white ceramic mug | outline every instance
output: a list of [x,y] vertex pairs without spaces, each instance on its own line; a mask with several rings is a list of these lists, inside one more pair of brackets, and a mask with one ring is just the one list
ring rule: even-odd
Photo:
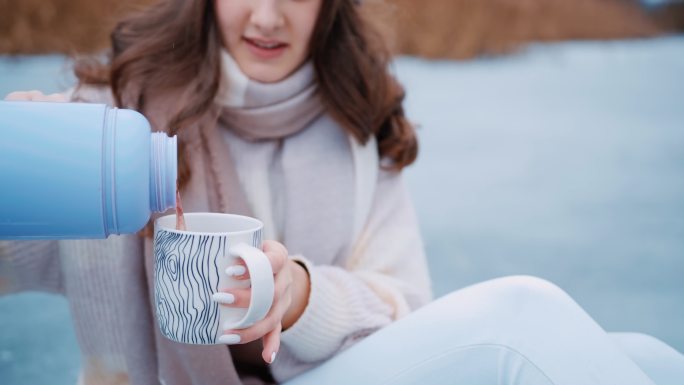
[[[188,231],[175,230],[176,215],[169,215],[158,218],[155,222],[154,247],[155,262],[154,289],[155,308],[159,327],[163,335],[176,342],[192,344],[218,344],[218,339],[226,327],[233,329],[245,328],[264,318],[272,305],[274,293],[274,279],[270,262],[261,249],[263,224],[259,220],[249,217],[229,214],[211,213],[186,213],[185,220]],[[230,288],[251,287],[251,301],[247,309],[222,306],[211,300],[212,294]],[[235,264],[238,257],[243,259],[250,274],[250,280],[237,280],[225,273],[226,268]]]

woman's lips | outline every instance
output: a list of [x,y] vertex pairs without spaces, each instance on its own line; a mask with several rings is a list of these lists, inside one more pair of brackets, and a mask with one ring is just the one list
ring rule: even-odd
[[269,41],[257,39],[244,38],[243,40],[246,42],[247,46],[251,53],[258,57],[262,59],[272,59],[282,55],[282,54],[288,46],[288,44],[275,41]]

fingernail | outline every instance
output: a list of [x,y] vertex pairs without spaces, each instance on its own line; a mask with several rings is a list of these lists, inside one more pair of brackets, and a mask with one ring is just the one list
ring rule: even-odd
[[245,274],[246,270],[245,266],[239,265],[234,265],[227,268],[226,267],[225,273],[230,276],[239,276]]
[[240,342],[241,341],[241,337],[239,335],[235,334],[224,334],[219,337],[218,342],[224,344],[236,344]]
[[275,350],[273,353],[272,351],[271,359],[269,363],[273,363],[276,357],[276,353],[277,353]]
[[235,302],[235,297],[234,295],[229,293],[218,292],[213,294],[211,298],[215,302],[223,304],[231,304]]

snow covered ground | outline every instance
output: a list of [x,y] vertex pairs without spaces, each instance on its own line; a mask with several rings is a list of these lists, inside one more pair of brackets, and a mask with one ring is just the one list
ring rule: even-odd
[[[421,153],[418,163],[406,172],[424,234],[437,296],[485,279],[514,274],[532,274],[551,280],[569,292],[605,329],[612,331],[640,331],[652,334],[684,351],[684,201],[684,36],[650,40],[619,42],[581,42],[534,46],[516,55],[465,62],[428,61],[412,58],[398,58],[395,69],[408,91],[407,114],[420,125]],[[0,384],[71,384],[75,381],[79,359],[66,301],[53,295],[30,293],[0,298]],[[17,89],[61,90],[71,83],[60,56],[16,58],[0,57],[0,96]]]

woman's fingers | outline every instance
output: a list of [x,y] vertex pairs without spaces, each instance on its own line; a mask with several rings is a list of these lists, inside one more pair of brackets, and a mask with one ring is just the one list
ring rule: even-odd
[[238,280],[242,280],[249,279],[250,276],[245,263],[241,258],[237,258],[235,264],[228,266],[225,271],[226,274],[231,277]]
[[5,98],[6,101],[39,101],[62,102],[67,102],[68,100],[66,96],[62,94],[56,93],[48,95],[43,94],[41,91],[33,90],[31,91],[19,91],[8,94]]
[[264,361],[270,364],[274,361],[280,346],[280,336],[282,329],[281,323],[280,325],[266,334],[263,338],[263,346],[262,357]]
[[268,333],[275,329],[280,327],[282,318],[285,311],[289,305],[290,300],[280,300],[282,301],[275,302],[269,313],[264,319],[245,329],[230,329],[224,330],[223,334],[220,339],[220,341],[229,341],[225,343],[238,343],[242,344],[254,341],[265,336]]
[[[243,308],[249,307],[251,296],[251,288],[233,288],[212,294],[212,300],[220,304],[232,307]],[[284,297],[285,292],[292,283],[292,277],[288,274],[282,274],[275,277],[274,288],[274,297],[273,302],[275,303]]]
[[54,93],[46,96],[45,97],[44,101],[57,102],[68,102],[68,100],[66,96],[62,94],[58,93]]
[[[274,241],[263,241],[263,251],[270,261],[274,275],[274,292],[273,305],[264,319],[245,329],[226,329],[220,337],[219,342],[229,344],[245,344],[263,337],[263,346],[262,357],[268,363],[272,363],[280,346],[280,337],[283,317],[290,306],[292,301],[290,290],[292,283],[292,272],[286,267],[288,260],[288,251],[281,243]],[[251,296],[251,288],[229,289],[214,294],[211,299],[225,306],[244,308],[249,307]],[[236,263],[226,269],[226,274],[236,279],[249,279],[249,273],[243,260],[239,258]],[[228,324],[223,328],[232,326]]]
[[17,91],[9,94],[5,96],[4,100],[9,101],[31,101],[32,97],[30,93],[32,91]]
[[222,305],[239,308],[245,308],[249,307],[250,302],[251,298],[251,289],[247,288],[242,289],[231,289],[224,292],[217,292],[212,295],[212,300]]
[[[284,245],[276,241],[267,240],[263,242],[262,250],[269,260],[274,274],[276,275],[280,272],[287,262],[288,256],[288,252]],[[226,274],[238,280],[244,280],[250,278],[249,272],[246,267],[244,260],[238,258],[235,264],[231,265],[225,270]]]
[[276,293],[281,293],[273,300],[273,305],[264,319],[245,329],[239,329],[225,330],[223,335],[235,335],[240,342],[242,344],[256,340],[264,336],[272,330],[281,325],[285,313],[292,302],[290,295],[282,295],[283,291],[278,286],[287,284],[287,282],[284,278],[281,283],[276,279]]
[[276,274],[284,267],[288,257],[288,252],[284,245],[276,241],[268,240],[263,242],[262,248],[265,254],[268,256],[272,266],[274,274]]

